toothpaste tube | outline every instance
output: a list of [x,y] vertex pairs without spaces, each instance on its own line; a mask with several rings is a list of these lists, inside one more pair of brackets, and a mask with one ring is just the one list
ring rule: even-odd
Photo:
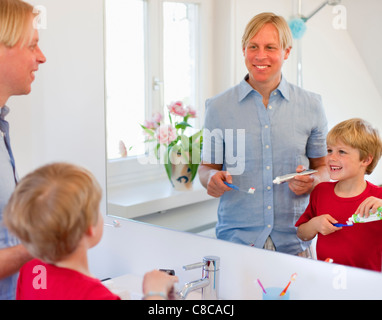
[[369,217],[365,218],[366,217],[359,217],[359,215],[358,214],[354,214],[349,218],[347,223],[363,223],[377,221],[382,220],[382,207],[379,207],[376,212],[377,213],[370,213]]
[[282,183],[290,180],[297,176],[308,175],[318,172],[317,170],[306,170],[304,171],[299,173],[295,173],[287,174],[283,176],[279,176],[274,179],[273,182],[275,184],[280,184]]

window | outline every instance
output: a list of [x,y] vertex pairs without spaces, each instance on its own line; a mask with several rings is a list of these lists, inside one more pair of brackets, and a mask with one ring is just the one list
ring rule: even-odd
[[163,37],[164,41],[163,46],[164,90],[164,99],[165,103],[169,103],[174,99],[184,101],[186,105],[190,104],[195,105],[198,95],[197,85],[198,69],[197,48],[196,43],[198,32],[198,24],[197,5],[188,3],[163,2]]
[[[121,158],[121,147],[127,149],[127,160],[141,156],[145,153],[144,138],[140,125],[155,112],[160,112],[166,116],[167,107],[172,101],[181,100],[198,108],[203,108],[199,87],[201,83],[200,74],[200,51],[199,14],[200,8],[198,1],[128,0],[105,0],[105,60],[107,159],[111,160]],[[192,124],[200,127],[201,123]]]
[[138,0],[105,0],[105,20],[106,24],[105,29],[105,57],[106,111],[107,143],[107,159],[120,158],[119,147],[120,140],[127,145],[133,145],[136,154],[142,153],[142,147],[137,132],[136,124],[143,123],[145,117],[146,93],[145,82],[145,2]]

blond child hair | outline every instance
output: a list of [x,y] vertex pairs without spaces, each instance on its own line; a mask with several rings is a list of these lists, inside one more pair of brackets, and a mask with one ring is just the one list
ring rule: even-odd
[[42,167],[25,176],[17,186],[4,211],[4,221],[10,230],[17,236],[32,255],[48,263],[55,263],[70,255],[77,247],[88,228],[97,224],[99,213],[99,207],[102,194],[102,190],[92,173],[84,168],[69,163],[53,163]]
[[373,128],[369,122],[359,118],[354,118],[342,122],[333,127],[329,132],[327,136],[327,145],[333,145],[340,142],[353,148],[359,150],[360,156],[360,161],[365,160],[368,156],[372,156],[372,161],[366,169],[366,174],[371,174],[376,166],[382,154],[382,143],[377,129]]

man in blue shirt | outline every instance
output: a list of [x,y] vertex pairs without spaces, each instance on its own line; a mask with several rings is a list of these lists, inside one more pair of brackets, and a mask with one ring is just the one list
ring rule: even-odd
[[[236,86],[206,101],[205,129],[202,162],[199,168],[199,175],[201,182],[207,189],[209,195],[220,198],[216,231],[217,238],[260,248],[271,248],[281,252],[303,256],[311,243],[302,242],[297,236],[294,225],[307,206],[309,194],[317,183],[330,179],[325,167],[327,122],[319,95],[308,92],[287,82],[281,71],[283,63],[289,56],[292,45],[292,38],[290,30],[284,18],[270,13],[263,13],[254,17],[247,25],[242,41],[243,52],[248,73],[244,80]],[[313,175],[296,177],[289,182],[278,185],[272,184],[275,177],[294,172],[300,172],[309,168],[319,170]],[[222,182],[233,183],[245,191],[252,187],[256,189],[254,194],[234,191]]]
[[0,0],[0,116],[0,300],[7,299],[14,299],[16,290],[17,274],[20,267],[32,257],[13,235],[9,233],[3,224],[3,210],[17,182],[17,175],[9,137],[9,125],[5,118],[9,111],[5,104],[10,96],[28,94],[31,90],[31,84],[35,77],[34,72],[38,70],[38,66],[46,60],[38,45],[39,38],[37,30],[33,28],[33,21],[36,15],[31,5],[19,0]]

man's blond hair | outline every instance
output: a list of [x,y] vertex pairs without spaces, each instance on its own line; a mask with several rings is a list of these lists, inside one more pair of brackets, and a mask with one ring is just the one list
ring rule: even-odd
[[100,186],[92,173],[85,169],[68,163],[54,163],[42,167],[24,177],[17,186],[4,211],[4,221],[10,231],[17,236],[32,255],[48,263],[53,263],[63,259],[74,251],[90,226],[96,225],[99,215],[99,208],[102,192]]
[[377,129],[373,128],[371,124],[364,120],[359,118],[353,118],[342,122],[333,127],[329,132],[327,136],[327,145],[334,145],[339,142],[340,142],[353,148],[359,150],[360,156],[360,160],[365,160],[368,156],[372,156],[372,161],[366,169],[366,174],[371,174],[376,166],[382,154],[382,143]]
[[8,47],[12,47],[16,45],[19,41],[23,41],[24,44],[30,36],[29,32],[33,17],[37,15],[37,11],[35,14],[33,6],[23,1],[19,0],[0,0],[0,44],[3,44]]
[[271,24],[275,26],[278,31],[280,40],[280,45],[282,48],[284,50],[292,47],[293,41],[292,34],[287,22],[284,18],[273,13],[268,12],[264,12],[257,15],[252,18],[247,25],[244,32],[242,39],[242,49],[245,49],[248,43],[260,30],[266,24]]

